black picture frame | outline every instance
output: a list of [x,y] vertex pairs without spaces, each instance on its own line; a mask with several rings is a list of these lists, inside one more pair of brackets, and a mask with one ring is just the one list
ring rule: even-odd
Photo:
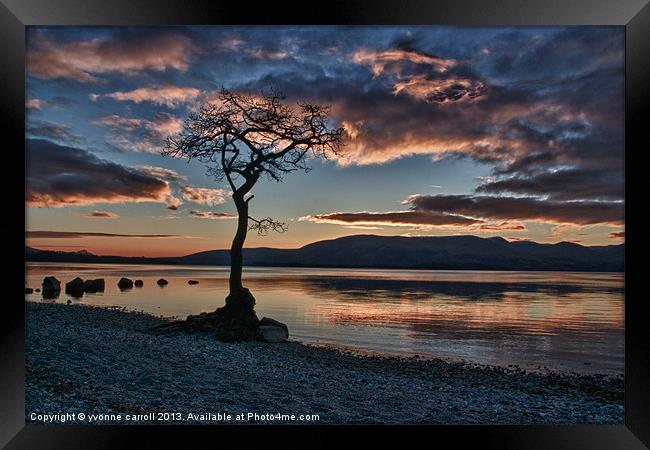
[[[500,0],[458,0],[439,2],[420,0],[389,0],[337,1],[306,4],[304,8],[270,2],[258,5],[248,2],[149,0],[2,0],[0,7],[0,41],[2,45],[0,72],[1,107],[5,154],[20,155],[25,143],[25,27],[31,25],[116,25],[125,26],[239,24],[334,24],[391,25],[406,24],[507,26],[512,25],[622,25],[626,31],[625,155],[626,181],[625,362],[625,425],[615,426],[589,425],[563,426],[443,426],[361,427],[329,426],[291,427],[290,436],[301,440],[304,445],[336,439],[332,431],[359,432],[362,438],[382,438],[389,433],[399,433],[411,437],[417,433],[429,443],[454,442],[456,447],[471,443],[490,448],[571,448],[575,449],[646,448],[650,443],[650,350],[648,346],[647,301],[638,264],[643,238],[643,223],[630,220],[631,206],[642,206],[641,194],[635,189],[643,178],[634,174],[643,163],[633,163],[648,146],[644,131],[647,127],[650,69],[650,4],[644,0],[536,0],[532,1]],[[238,438],[248,445],[253,432],[269,443],[270,434],[284,427],[215,427],[43,425],[25,425],[24,400],[24,296],[24,241],[15,238],[24,232],[24,191],[20,191],[18,179],[23,175],[16,168],[5,175],[5,217],[0,223],[8,252],[5,257],[16,276],[9,276],[10,294],[3,298],[0,315],[0,406],[0,446],[8,448],[111,448],[132,447],[137,440],[151,447],[157,444],[186,443],[197,435],[216,445],[224,443],[229,434],[246,434]],[[14,169],[25,163],[24,154],[10,163]]]

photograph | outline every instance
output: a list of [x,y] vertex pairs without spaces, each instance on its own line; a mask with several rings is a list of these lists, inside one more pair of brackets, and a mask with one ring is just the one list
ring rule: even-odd
[[626,412],[625,141],[626,28],[618,25],[540,26],[346,25],[29,26],[25,27],[25,423],[35,425],[366,425],[624,425]]

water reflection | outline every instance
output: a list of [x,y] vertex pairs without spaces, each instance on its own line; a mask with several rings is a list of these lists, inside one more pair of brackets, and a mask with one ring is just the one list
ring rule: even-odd
[[[342,270],[269,268],[251,268],[245,272],[245,283],[256,296],[258,315],[273,317],[289,325],[292,338],[312,343],[327,343],[364,350],[458,358],[481,363],[529,366],[545,365],[553,368],[606,373],[621,373],[623,369],[624,284],[622,274],[529,272]],[[122,306],[168,316],[184,317],[221,306],[228,290],[228,269],[223,267],[96,265],[89,264],[59,265],[36,263],[27,267],[28,286],[38,286],[45,275],[54,275],[64,283],[78,276],[82,278],[106,278],[105,292],[87,293],[72,302]],[[143,288],[120,291],[117,284],[121,277],[143,279]],[[162,289],[155,283],[162,277],[170,282]],[[39,293],[25,295],[30,299],[42,301]],[[64,302],[71,297],[62,294],[56,301]],[[189,279],[197,280],[200,284],[188,285]]]
[[566,296],[571,294],[604,292],[618,294],[623,292],[623,285],[575,284],[555,284],[523,281],[517,282],[497,282],[399,279],[347,277],[335,276],[326,277],[305,275],[281,278],[254,278],[249,281],[268,290],[289,284],[297,284],[305,290],[315,295],[324,295],[343,300],[364,301],[369,302],[430,300],[432,296],[441,295],[475,301],[486,300],[501,300],[511,293],[541,293],[547,295]]

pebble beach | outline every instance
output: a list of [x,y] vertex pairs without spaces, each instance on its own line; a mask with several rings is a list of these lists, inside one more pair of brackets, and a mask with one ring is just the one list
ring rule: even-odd
[[473,365],[443,360],[357,354],[334,348],[312,346],[293,341],[273,344],[257,342],[222,343],[209,334],[161,336],[150,333],[148,329],[170,319],[121,309],[42,302],[26,302],[26,420],[30,422],[186,424],[226,423],[417,424],[622,424],[624,419],[623,397],[624,381],[622,376],[589,375],[552,371],[529,372],[520,369]]

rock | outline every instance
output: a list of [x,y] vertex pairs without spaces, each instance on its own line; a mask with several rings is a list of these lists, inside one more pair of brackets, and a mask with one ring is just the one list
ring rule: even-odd
[[34,291],[34,289],[29,287],[25,287],[25,294],[32,294]]
[[158,280],[157,283],[160,286],[164,286],[168,284],[168,281],[162,278]]
[[142,287],[143,285],[143,280],[137,279],[139,280],[135,280],[135,284],[134,282],[135,287]]
[[69,298],[66,303],[69,304],[73,303],[72,302]]
[[127,278],[122,277],[119,281],[118,283],[118,287],[122,290],[129,289],[133,287],[133,281]]
[[47,276],[49,277],[45,277],[42,283],[42,289],[43,297],[48,299],[52,299],[58,297],[61,289],[61,285],[59,280],[52,276]]
[[197,280],[189,280],[188,283],[190,285],[194,285],[199,284],[199,281]]
[[105,280],[103,279],[94,279],[92,280],[86,280],[84,283],[84,287],[83,285],[84,292],[90,293],[103,292],[105,288]]
[[84,282],[81,278],[77,277],[65,284],[65,292],[70,295],[74,297],[82,297],[84,292]]
[[84,282],[84,292],[93,293],[99,292],[103,292],[105,289],[105,280],[103,279],[89,279]]
[[283,342],[288,339],[289,333],[287,325],[270,318],[265,317],[260,320],[257,331],[257,339],[264,342],[274,343],[279,342]]

